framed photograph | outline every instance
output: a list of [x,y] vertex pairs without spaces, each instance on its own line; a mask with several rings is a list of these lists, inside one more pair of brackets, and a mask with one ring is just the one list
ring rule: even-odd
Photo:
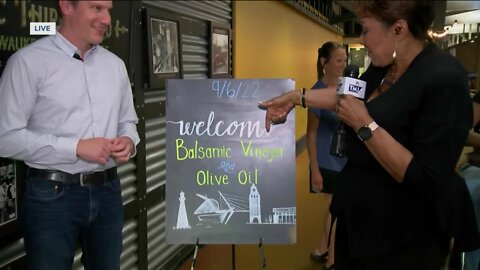
[[0,158],[0,227],[12,221],[16,220],[18,215],[17,205],[17,201],[16,168],[15,161],[6,159]]
[[230,57],[231,59],[230,51],[231,31],[229,25],[211,22],[210,33],[211,40],[210,61],[210,74],[211,78],[231,78]]
[[365,49],[363,48],[358,48],[356,49],[351,49],[349,53],[351,57],[351,64],[357,65],[359,68],[364,67],[365,55]]
[[180,21],[179,17],[165,11],[150,9],[146,9],[147,33],[148,54],[149,74],[149,80],[150,88],[165,88],[165,79],[170,78],[180,78],[181,70],[180,34]]

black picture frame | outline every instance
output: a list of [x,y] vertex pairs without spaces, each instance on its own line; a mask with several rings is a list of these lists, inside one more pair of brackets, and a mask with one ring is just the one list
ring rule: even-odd
[[211,22],[210,25],[210,78],[231,78],[231,30],[229,25],[215,22]]
[[161,10],[147,8],[146,11],[147,39],[148,51],[147,59],[149,68],[149,84],[150,88],[165,88],[165,80],[171,78],[181,78],[181,40],[180,38],[181,34],[180,17],[172,13]]

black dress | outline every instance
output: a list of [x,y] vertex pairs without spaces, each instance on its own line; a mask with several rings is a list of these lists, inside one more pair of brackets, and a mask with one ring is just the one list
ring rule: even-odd
[[[402,183],[398,183],[383,169],[352,129],[348,128],[349,138],[347,145],[348,162],[341,174],[341,182],[334,194],[331,210],[344,222],[349,258],[363,258],[393,252],[400,247],[420,243],[430,243],[442,236],[442,227],[439,223],[439,202],[455,175],[455,166],[463,147],[472,122],[472,104],[468,92],[469,88],[466,70],[453,57],[441,51],[434,43],[427,45],[423,51],[415,58],[405,72],[386,92],[366,103],[370,116],[385,130],[412,153],[414,157],[408,167]],[[360,78],[367,82],[366,100],[378,86],[385,75],[387,68],[371,67]]]

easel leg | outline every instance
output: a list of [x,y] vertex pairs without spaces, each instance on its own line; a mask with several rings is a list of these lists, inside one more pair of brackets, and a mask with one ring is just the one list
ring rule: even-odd
[[199,238],[197,238],[196,245],[194,252],[194,257],[193,255],[191,270],[194,270],[195,269],[195,265],[198,251],[199,245]]
[[265,270],[266,268],[266,259],[264,255],[264,251],[262,242],[262,238],[260,238],[259,243],[260,261],[261,259],[262,265],[262,269]]
[[232,244],[232,270],[235,270],[236,269],[236,265],[235,258],[236,260],[235,255],[235,246],[236,245]]

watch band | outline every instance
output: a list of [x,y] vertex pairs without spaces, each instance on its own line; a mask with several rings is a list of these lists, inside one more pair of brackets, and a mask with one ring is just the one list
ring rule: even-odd
[[372,132],[372,133],[380,126],[374,121],[369,124],[367,126]]

